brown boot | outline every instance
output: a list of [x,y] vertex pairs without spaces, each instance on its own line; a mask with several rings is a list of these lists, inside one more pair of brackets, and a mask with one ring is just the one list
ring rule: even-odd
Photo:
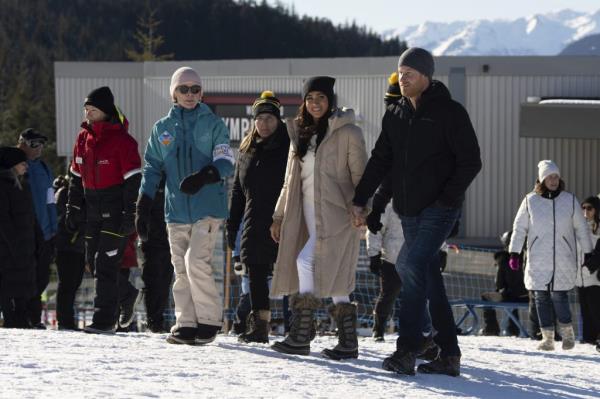
[[338,344],[332,349],[324,349],[322,352],[323,355],[334,360],[339,360],[358,357],[358,343],[356,330],[357,318],[357,309],[355,304],[349,303],[340,303],[335,305],[331,313],[335,320],[338,328]]
[[554,328],[541,328],[542,338],[542,342],[538,345],[537,349],[539,350],[550,351],[554,350],[554,332],[555,334]]
[[431,362],[427,363],[420,364],[417,369],[420,373],[429,374],[442,374],[456,377],[460,375],[460,356],[440,356]]
[[562,350],[568,350],[572,349],[575,345],[574,329],[573,328],[572,323],[568,323],[564,324],[559,322],[558,325],[558,331],[562,338]]
[[253,311],[248,315],[246,325],[247,323],[247,330],[237,338],[239,342],[249,343],[253,342],[264,343],[268,343],[269,327],[270,318],[271,314],[270,310],[261,310],[257,311]]
[[270,347],[279,352],[288,354],[307,355],[310,353],[310,341],[315,337],[314,324],[315,312],[322,302],[312,294],[298,294],[291,297],[290,301],[290,305],[292,313],[290,324],[290,331],[288,335],[283,341],[276,342]]

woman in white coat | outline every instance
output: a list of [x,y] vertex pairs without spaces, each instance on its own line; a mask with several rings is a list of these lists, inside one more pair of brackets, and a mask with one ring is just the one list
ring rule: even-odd
[[554,350],[554,328],[553,309],[558,321],[558,329],[562,339],[562,349],[571,349],[574,345],[574,332],[567,294],[575,285],[578,263],[577,244],[587,256],[592,250],[591,236],[586,222],[579,208],[579,202],[573,194],[564,190],[564,183],[560,176],[559,168],[553,161],[543,160],[538,163],[538,178],[533,192],[526,195],[516,215],[513,226],[513,234],[509,248],[511,254],[509,265],[514,271],[519,268],[519,255],[526,241],[528,254],[525,270],[525,285],[527,289],[533,291],[543,339],[538,348],[542,350]]

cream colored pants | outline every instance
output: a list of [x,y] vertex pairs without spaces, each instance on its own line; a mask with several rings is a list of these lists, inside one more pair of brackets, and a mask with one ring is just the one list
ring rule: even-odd
[[217,288],[213,275],[211,260],[221,220],[212,218],[205,218],[193,224],[171,223],[167,224],[172,263],[176,274],[173,288],[176,322],[174,328],[187,327],[195,327],[199,324],[222,326],[222,299]]

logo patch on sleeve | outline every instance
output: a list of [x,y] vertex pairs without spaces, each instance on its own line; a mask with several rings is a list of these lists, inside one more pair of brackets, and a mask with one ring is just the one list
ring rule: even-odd
[[235,163],[235,159],[234,156],[233,151],[229,145],[227,144],[219,144],[214,147],[213,152],[213,162],[214,162],[220,159],[223,159],[233,164]]
[[163,145],[167,146],[173,141],[173,137],[169,132],[165,131],[159,136],[159,140]]

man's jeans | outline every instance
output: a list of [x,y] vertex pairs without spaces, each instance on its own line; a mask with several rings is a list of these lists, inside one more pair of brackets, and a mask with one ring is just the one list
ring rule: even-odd
[[568,298],[568,291],[534,291],[535,301],[541,329],[542,328],[554,328],[554,314],[559,322],[564,324],[568,324],[572,321]]
[[427,302],[429,298],[429,309],[434,328],[438,333],[434,341],[441,347],[441,356],[456,356],[460,355],[456,334],[456,329],[453,314],[447,298],[440,267],[439,250],[451,231],[460,215],[460,208],[444,208],[430,207],[424,209],[418,216],[410,217],[400,216],[405,240],[396,263],[396,268],[403,283],[401,294],[401,308],[398,316],[399,322],[399,336],[397,342],[397,348],[419,353],[423,345],[423,325]]

